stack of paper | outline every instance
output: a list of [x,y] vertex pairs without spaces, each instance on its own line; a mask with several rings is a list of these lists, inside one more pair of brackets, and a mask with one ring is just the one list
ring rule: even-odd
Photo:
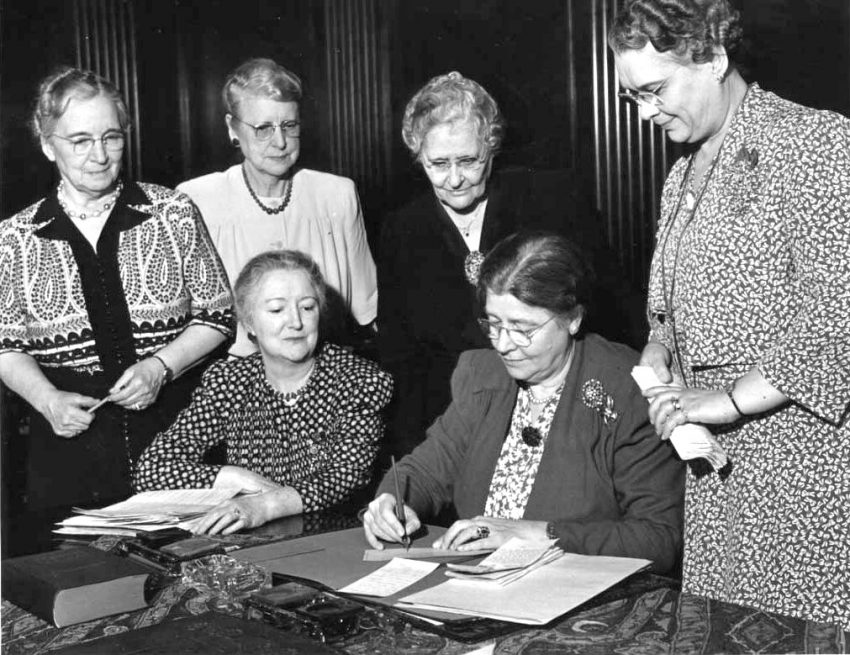
[[137,531],[152,531],[174,527],[189,529],[192,521],[216,506],[233,497],[238,493],[238,489],[181,489],[171,490],[150,491],[137,494],[126,500],[102,509],[89,510],[74,508],[75,515],[60,522],[54,532],[61,534],[106,534],[124,536],[135,536]]
[[562,556],[564,552],[555,546],[556,540],[525,540],[514,537],[508,541],[477,565],[447,563],[447,576],[467,580],[493,582],[503,586],[512,583],[534,570],[546,565]]
[[542,625],[572,609],[613,585],[629,575],[649,565],[649,560],[598,556],[586,556],[566,553],[546,566],[536,568],[514,584],[508,586],[488,585],[483,588],[481,583],[468,580],[452,579],[432,587],[403,597],[397,602],[401,609],[421,609],[486,617],[532,625]]

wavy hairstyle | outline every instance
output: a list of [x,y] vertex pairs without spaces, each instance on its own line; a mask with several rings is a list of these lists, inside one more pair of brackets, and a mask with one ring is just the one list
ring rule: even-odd
[[485,150],[482,154],[488,156],[497,154],[501,146],[505,125],[504,120],[496,102],[484,88],[474,81],[455,71],[433,78],[418,91],[407,104],[404,114],[402,126],[402,138],[415,159],[419,157],[424,139],[428,132],[437,125],[458,122],[471,121]]
[[227,112],[233,115],[238,115],[237,110],[244,95],[259,96],[282,102],[300,102],[303,94],[302,83],[299,77],[287,69],[268,58],[254,58],[244,62],[229,75],[222,89],[222,100]]
[[[233,287],[235,306],[237,317],[245,326],[250,319],[250,308],[258,285],[263,276],[268,273],[281,270],[292,271],[302,271],[308,276],[316,296],[320,311],[319,320],[320,339],[323,334],[323,327],[327,323],[328,301],[328,287],[316,262],[308,254],[295,250],[271,250],[259,254],[251,258],[244,266],[238,275]],[[249,338],[255,343],[255,337],[249,334]]]
[[44,78],[40,84],[35,100],[30,125],[36,139],[45,139],[52,134],[58,121],[67,109],[71,99],[88,100],[101,95],[113,102],[116,108],[121,129],[126,131],[130,126],[129,112],[120,91],[112,82],[92,71],[70,67],[63,67]]
[[481,266],[477,288],[477,295],[482,307],[486,306],[486,298],[488,291],[498,295],[510,294],[525,304],[546,309],[561,318],[573,317],[577,308],[586,313],[590,308],[594,283],[593,269],[578,247],[565,237],[551,232],[541,231],[521,231],[502,239],[489,253]]
[[616,17],[608,33],[608,44],[615,53],[641,49],[649,42],[659,52],[671,52],[679,57],[690,57],[694,63],[704,63],[712,60],[715,46],[724,46],[730,62],[734,61],[741,44],[743,34],[740,13],[732,7],[729,0],[626,0]]

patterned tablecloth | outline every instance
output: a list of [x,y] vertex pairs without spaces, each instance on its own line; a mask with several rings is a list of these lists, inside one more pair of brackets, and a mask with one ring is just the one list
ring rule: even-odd
[[[464,644],[414,627],[389,609],[366,607],[354,630],[332,646],[343,652],[358,654],[437,654],[450,655],[467,652],[490,642],[495,653],[607,655],[613,653],[639,655],[660,653],[681,654],[738,653],[847,653],[849,635],[838,628],[766,613],[680,592],[677,581],[644,573],[633,577],[545,628],[524,629],[477,644]],[[2,653],[10,655],[36,655],[80,642],[216,610],[214,598],[176,581],[158,590],[147,609],[58,629],[4,600],[2,604]],[[323,528],[339,529],[351,525],[334,521]],[[286,536],[293,536],[315,530],[300,530]]]

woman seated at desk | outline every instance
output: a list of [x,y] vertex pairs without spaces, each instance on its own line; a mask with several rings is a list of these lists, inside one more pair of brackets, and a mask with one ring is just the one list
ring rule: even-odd
[[[192,403],[169,429],[158,435],[141,458],[134,479],[138,490],[177,488],[235,487],[248,494],[223,503],[198,520],[195,532],[227,534],[285,516],[321,509],[342,501],[368,482],[383,429],[380,413],[391,395],[391,378],[377,366],[321,339],[328,291],[317,265],[309,256],[297,251],[282,250],[263,253],[250,260],[237,278],[234,289],[238,319],[260,351],[242,359],[216,363],[206,373]],[[226,448],[228,466],[211,465],[201,462],[207,451],[222,442]]]
[[[639,356],[627,346],[611,343],[594,334],[579,334],[592,274],[578,251],[566,238],[546,233],[520,233],[505,238],[485,257],[477,288],[486,316],[478,321],[495,349],[467,351],[461,357],[452,379],[452,404],[429,429],[427,440],[397,464],[400,486],[406,490],[405,525],[409,534],[420,528],[420,516],[433,517],[452,504],[459,518],[433,546],[439,548],[497,547],[512,537],[555,538],[564,550],[583,554],[639,557],[653,560],[656,572],[670,571],[679,555],[682,527],[683,467],[669,443],[659,440],[646,417],[646,401],[629,375]],[[366,536],[372,547],[381,548],[380,540],[401,541],[405,530],[395,516],[394,482],[391,474],[384,479],[363,517]]]

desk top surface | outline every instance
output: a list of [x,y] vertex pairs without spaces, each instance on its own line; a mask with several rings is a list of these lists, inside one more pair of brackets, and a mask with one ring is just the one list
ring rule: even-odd
[[[644,573],[635,576],[546,627],[525,629],[490,640],[495,653],[550,652],[601,655],[613,652],[724,653],[846,653],[848,648],[848,634],[833,626],[817,624],[682,593],[677,581]],[[113,616],[63,629],[57,629],[4,600],[2,604],[2,653],[38,655],[72,644],[168,621],[194,616],[213,609],[213,599],[177,582],[162,589],[145,610]],[[334,646],[346,653],[436,653],[447,655],[472,651],[476,645],[461,643],[411,626],[391,610],[368,607],[357,629]],[[275,521],[250,533],[251,544],[351,527],[358,523],[353,518],[332,512],[322,512]]]

